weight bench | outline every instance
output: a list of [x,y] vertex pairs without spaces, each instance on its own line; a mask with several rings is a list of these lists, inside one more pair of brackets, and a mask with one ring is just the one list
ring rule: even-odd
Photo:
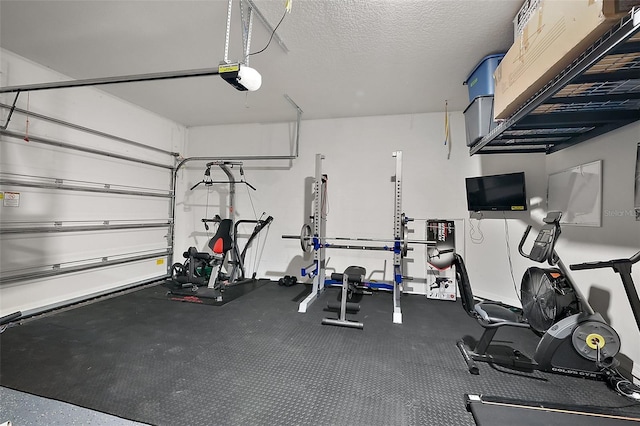
[[327,309],[332,310],[339,310],[339,318],[325,318],[321,321],[323,325],[331,325],[363,329],[364,325],[363,323],[346,319],[347,310],[350,313],[357,313],[360,309],[360,305],[356,303],[347,301],[347,299],[353,299],[355,294],[363,294],[364,281],[366,274],[366,269],[359,266],[350,266],[342,273],[331,273],[331,280],[342,281],[342,286],[340,303],[328,303]]

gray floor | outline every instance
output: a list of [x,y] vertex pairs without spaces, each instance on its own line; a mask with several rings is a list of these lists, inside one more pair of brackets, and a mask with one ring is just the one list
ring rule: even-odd
[[144,425],[144,423],[134,422],[96,411],[51,399],[41,397],[3,387],[0,387],[0,424],[11,422],[12,426],[31,426],[83,425],[123,426]]
[[[366,325],[362,330],[320,325],[323,317],[336,315],[324,311],[327,301],[336,301],[337,289],[330,289],[303,315],[296,311],[305,286],[282,287],[272,282],[221,307],[169,301],[163,287],[154,287],[31,321],[0,334],[0,382],[1,386],[72,403],[59,421],[46,415],[59,409],[58,404],[33,411],[28,404],[4,408],[9,416],[34,412],[33,418],[44,423],[11,419],[17,424],[131,424],[105,422],[124,418],[156,425],[368,425],[432,425],[473,426],[473,418],[465,409],[464,394],[480,394],[545,402],[618,408],[630,405],[602,383],[539,373],[533,378],[524,378],[480,365],[480,376],[470,375],[455,343],[464,334],[480,335],[481,327],[464,313],[460,303],[427,300],[424,296],[407,296],[402,298],[403,324],[392,324],[392,296],[387,293],[376,293],[362,300],[362,310],[356,317]],[[497,340],[514,342],[526,352],[538,341],[527,329],[501,330]],[[100,414],[77,408],[81,406],[118,416],[109,420],[81,416]],[[640,416],[640,405],[633,411]]]

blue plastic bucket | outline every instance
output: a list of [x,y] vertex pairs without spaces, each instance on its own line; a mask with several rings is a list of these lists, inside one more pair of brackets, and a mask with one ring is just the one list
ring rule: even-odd
[[493,77],[495,70],[505,54],[495,54],[484,57],[477,65],[463,84],[468,86],[470,102],[479,96],[493,95],[495,91],[495,87]]

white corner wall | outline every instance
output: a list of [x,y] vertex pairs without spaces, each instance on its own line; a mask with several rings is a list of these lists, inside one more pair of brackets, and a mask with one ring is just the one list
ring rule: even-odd
[[[0,167],[3,181],[59,182],[73,186],[104,187],[170,193],[173,156],[82,131],[29,116],[28,143],[21,135],[27,135],[26,114],[14,113],[7,129],[21,136],[0,135]],[[121,256],[167,249],[168,227],[112,231],[2,233],[0,241],[1,258],[0,271],[3,277],[53,269],[53,265],[80,265]],[[39,114],[172,152],[182,152],[184,144],[186,128],[93,88],[73,88],[21,93],[17,107]],[[161,198],[62,190],[4,183],[0,188],[0,192],[20,192],[19,206],[9,206],[0,201],[1,220],[3,229],[19,226],[53,226],[54,222],[60,222],[61,226],[94,225],[108,221],[112,224],[166,220],[170,217],[171,198]],[[16,311],[33,312],[115,289],[165,274],[168,262],[164,257],[42,278],[0,282],[0,315],[6,315]],[[3,49],[1,53],[0,85],[7,86],[66,80],[70,79]],[[162,168],[39,143],[36,138],[43,138],[77,146],[99,150],[170,166]],[[12,105],[15,94],[3,94],[0,99],[5,104]],[[8,111],[2,108],[0,116],[4,125]]]
[[[546,163],[546,173],[550,174],[593,161],[602,160],[602,227],[565,226],[556,250],[567,265],[582,262],[623,258],[628,258],[640,249],[640,223],[634,219],[634,190],[637,146],[640,141],[640,122],[636,122],[583,143],[547,156]],[[622,343],[621,352],[635,361],[634,375],[640,378],[640,331],[636,325],[628,300],[618,275],[611,270],[573,271],[572,276],[595,310],[601,313],[620,334]],[[633,270],[633,277],[637,290],[640,294],[640,266],[636,264]]]

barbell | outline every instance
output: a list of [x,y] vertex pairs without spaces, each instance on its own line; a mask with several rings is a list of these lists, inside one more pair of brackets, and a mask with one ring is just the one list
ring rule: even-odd
[[[436,241],[420,240],[409,240],[406,225],[405,227],[403,222],[403,228],[402,232],[403,236],[403,240],[389,239],[369,238],[347,237],[314,237],[310,224],[303,224],[299,235],[282,235],[282,239],[299,239],[301,247],[304,253],[309,253],[314,250],[314,239],[317,241],[320,247],[342,249],[367,250],[375,250],[394,251],[396,246],[396,242],[400,243],[400,253],[404,258],[409,250],[408,244],[415,244],[436,245]],[[332,244],[327,241],[349,241],[372,242],[384,242],[390,244],[385,246],[363,245]]]

